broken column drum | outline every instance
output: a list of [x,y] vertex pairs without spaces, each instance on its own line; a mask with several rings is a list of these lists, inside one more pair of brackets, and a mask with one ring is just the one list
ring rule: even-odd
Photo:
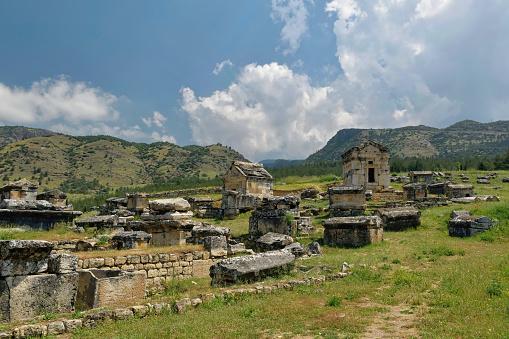
[[383,229],[381,219],[377,216],[358,216],[356,217],[336,217],[325,220],[323,224],[324,228],[324,243],[331,246],[358,247],[379,242],[383,240]]
[[328,192],[329,196],[329,206],[330,216],[333,217],[356,216],[364,214],[366,207],[366,197],[364,188],[360,186],[340,186],[329,188]]

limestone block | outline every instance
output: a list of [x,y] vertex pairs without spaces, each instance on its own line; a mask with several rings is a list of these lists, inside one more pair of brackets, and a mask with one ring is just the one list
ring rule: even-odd
[[62,274],[67,273],[76,272],[78,265],[78,258],[77,256],[65,253],[61,253],[57,254],[51,254],[48,263],[48,273]]
[[45,313],[57,313],[70,312],[74,311],[78,281],[78,273],[70,273],[66,274],[47,274],[7,277],[0,280],[0,320],[14,321],[32,318]]
[[285,250],[278,251],[272,251],[251,255],[231,258],[222,260],[211,266],[210,270],[211,282],[213,286],[234,284],[244,282],[249,282],[263,279],[264,277],[277,275],[288,272],[293,266],[296,257],[289,251]]
[[158,199],[150,201],[149,204],[151,210],[159,212],[178,211],[190,211],[191,207],[188,201],[182,198],[172,198],[170,199]]
[[[228,251],[228,247],[227,240],[225,236],[208,236],[204,238],[204,246],[207,251],[209,251],[212,257],[222,257],[227,255]],[[191,255],[191,261],[192,259],[192,253]]]
[[196,260],[193,262],[192,271],[192,275],[195,277],[207,277],[209,276],[210,268],[213,264],[213,262],[210,258],[206,260]]
[[20,275],[26,275],[38,273],[46,271],[50,253],[53,248],[53,244],[47,241],[29,240],[0,240],[0,277],[4,277]]
[[323,224],[324,228],[324,243],[333,246],[358,247],[373,243],[379,242],[383,240],[383,229],[381,219],[377,216],[360,216],[356,217],[338,217],[325,220]]
[[292,237],[284,234],[269,232],[260,237],[256,240],[256,244],[257,248],[261,251],[267,251],[278,250],[283,248],[293,243],[294,241]]
[[409,228],[414,228],[420,225],[420,211],[414,207],[398,207],[396,208],[382,208],[377,210],[376,214],[381,218],[384,231],[398,231],[403,230]]

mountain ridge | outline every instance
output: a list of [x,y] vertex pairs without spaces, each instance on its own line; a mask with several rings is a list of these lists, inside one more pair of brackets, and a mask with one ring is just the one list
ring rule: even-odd
[[404,158],[413,157],[423,157],[427,158],[440,157],[459,157],[467,155],[474,156],[488,156],[501,153],[509,148],[509,121],[499,121],[483,123],[472,120],[463,120],[444,128],[431,127],[423,125],[394,128],[368,129],[351,128],[339,130],[327,143],[323,148],[310,155],[305,161],[340,160],[342,153],[365,139],[369,139],[380,142],[390,148],[392,156]]

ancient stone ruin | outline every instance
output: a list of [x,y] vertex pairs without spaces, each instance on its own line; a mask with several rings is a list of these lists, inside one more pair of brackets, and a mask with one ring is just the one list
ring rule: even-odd
[[296,234],[297,226],[294,222],[294,216],[299,214],[299,210],[300,198],[293,196],[287,196],[283,197],[265,197],[257,208],[253,211],[249,221],[249,234],[252,239],[256,239],[260,236],[270,232],[284,234],[292,236]]
[[147,233],[143,231],[124,231],[115,234],[111,239],[111,243],[113,248],[118,250],[123,249],[142,249],[147,247],[153,235]]
[[394,208],[381,208],[376,211],[376,215],[380,217],[384,231],[399,231],[404,230],[410,228],[415,228],[420,225],[420,212],[417,208],[413,207],[398,207]]
[[381,219],[377,216],[357,216],[355,217],[337,217],[328,219],[323,222],[324,230],[324,243],[331,246],[354,247],[358,247],[374,243],[381,242],[383,239],[383,229]]
[[223,178],[223,196],[221,208],[223,212],[223,217],[228,218],[234,217],[241,212],[255,208],[259,200],[266,196],[272,196],[273,182],[273,177],[265,170],[261,164],[239,161],[234,161],[225,174]]
[[493,222],[490,218],[483,216],[478,217],[469,215],[471,214],[467,211],[453,211],[451,214],[451,219],[449,220],[448,229],[450,236],[461,237],[467,237],[472,236],[478,233],[483,232],[489,229],[493,226]]
[[40,229],[47,230],[53,228],[56,223],[63,222],[70,222],[82,214],[80,211],[73,211],[72,206],[67,204],[66,194],[57,190],[44,192],[40,194],[37,194],[38,185],[22,178],[21,180],[7,184],[0,188],[0,224],[14,224],[34,229]]
[[144,298],[145,294],[145,282],[146,278],[145,273],[140,271],[132,272],[128,272],[117,270],[110,270],[93,269],[89,270],[83,270],[79,272],[79,277],[77,298],[76,307],[79,310],[111,306],[127,303],[128,304]]
[[405,201],[416,201],[425,200],[428,196],[427,184],[423,183],[408,183],[403,186],[403,196]]
[[279,250],[238,257],[230,258],[222,260],[211,266],[210,271],[211,282],[212,286],[220,286],[257,281],[269,276],[275,276],[289,272],[293,267],[296,257],[289,250]]
[[61,313],[74,311],[76,297],[78,277],[77,269],[77,260],[75,256],[62,254],[50,255],[54,244],[45,241],[25,240],[12,240],[8,241],[0,241],[0,321],[14,321],[28,319],[47,313]]
[[364,214],[366,207],[366,198],[364,188],[359,186],[340,186],[336,187],[331,187],[328,189],[329,199],[329,212],[331,217],[356,216]]
[[473,185],[469,184],[455,184],[449,183],[446,187],[446,196],[451,199],[452,198],[456,198],[473,197],[474,195],[473,189]]
[[282,249],[291,244],[295,242],[292,237],[288,235],[273,232],[269,232],[260,237],[256,241],[256,246],[258,250],[262,252]]
[[348,150],[342,155],[343,165],[343,177],[345,186],[360,186],[367,190],[377,191],[381,191],[388,188],[390,183],[389,150],[382,144],[369,140]]

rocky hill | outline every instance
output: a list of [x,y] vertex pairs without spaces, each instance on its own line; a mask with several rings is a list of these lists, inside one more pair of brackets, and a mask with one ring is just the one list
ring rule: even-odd
[[392,156],[403,157],[428,157],[450,158],[466,156],[491,156],[502,153],[509,149],[509,121],[499,121],[488,123],[481,123],[470,120],[465,120],[442,129],[424,126],[413,126],[390,129],[342,129],[335,136],[331,138],[323,148],[307,158],[308,161],[339,160],[342,153],[358,143],[365,138],[380,142],[389,147]]
[[106,136],[98,136],[78,137],[54,133],[49,131],[19,127],[0,127],[0,159],[1,183],[24,177],[40,182],[42,186],[50,188],[58,187],[63,183],[69,185],[76,181],[83,185],[116,187],[120,186],[149,184],[196,176],[203,178],[212,178],[223,173],[234,159],[245,160],[241,154],[230,148],[219,144],[207,146],[180,146],[163,142],[149,144],[128,142],[117,138]]

